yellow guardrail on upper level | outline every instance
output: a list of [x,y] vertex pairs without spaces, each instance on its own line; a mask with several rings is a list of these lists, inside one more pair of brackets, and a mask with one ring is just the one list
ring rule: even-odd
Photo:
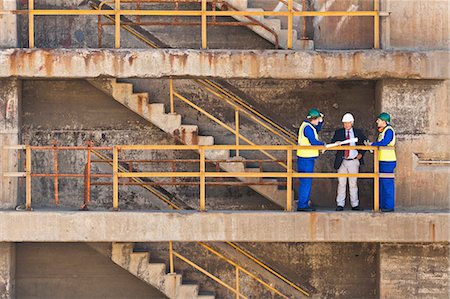
[[[25,172],[3,173],[7,176],[26,177],[26,208],[31,210],[31,177],[50,177],[54,178],[55,202],[58,203],[58,178],[85,178],[85,192],[90,195],[91,178],[112,178],[113,194],[113,210],[119,210],[119,186],[131,184],[127,182],[119,183],[119,179],[124,178],[132,179],[141,178],[197,178],[200,189],[199,210],[202,211],[206,210],[206,178],[237,178],[242,179],[261,178],[276,178],[285,179],[287,191],[286,198],[286,211],[292,211],[293,189],[293,179],[305,177],[314,178],[329,178],[348,177],[369,178],[374,180],[374,211],[379,211],[379,177],[393,177],[393,174],[379,174],[378,153],[379,147],[369,146],[343,146],[328,148],[324,146],[263,145],[213,145],[209,146],[193,145],[121,145],[109,147],[100,147],[86,146],[82,147],[70,146],[19,146],[7,147],[14,150],[25,150]],[[370,173],[344,174],[338,173],[298,173],[293,171],[293,151],[301,148],[324,150],[350,150],[354,149],[374,151],[374,171]],[[224,150],[257,151],[273,151],[285,153],[286,166],[285,171],[257,172],[232,172],[206,171],[206,163],[219,163],[214,160],[206,158],[206,153]],[[119,152],[132,151],[198,151],[201,159],[193,161],[198,163],[199,171],[135,171],[131,169],[127,172],[123,172],[119,163],[123,160],[119,156]],[[58,172],[58,154],[60,150],[67,151],[87,151],[87,161],[85,173],[74,173],[70,174]],[[112,174],[90,174],[91,152],[100,150],[112,152],[112,164],[113,170]],[[54,173],[32,173],[32,151],[52,151],[54,159]],[[240,161],[232,159],[224,162],[235,163]],[[141,160],[134,160],[135,166]],[[173,186],[182,183],[173,182]],[[251,184],[258,185],[257,181]],[[145,184],[137,182],[140,186]]]
[[374,48],[378,50],[380,41],[380,18],[383,14],[380,10],[379,0],[373,0],[374,6],[374,11],[296,11],[293,6],[293,0],[285,0],[288,7],[287,11],[227,11],[207,10],[207,4],[212,0],[201,0],[201,10],[152,10],[130,9],[121,9],[121,0],[105,1],[103,3],[110,3],[114,5],[113,10],[84,10],[62,9],[34,9],[35,0],[28,0],[28,10],[0,10],[0,15],[5,14],[28,14],[29,42],[29,48],[35,47],[35,25],[34,27],[35,16],[46,16],[79,15],[114,16],[115,34],[115,47],[120,49],[121,43],[121,16],[189,16],[201,18],[201,36],[203,49],[207,49],[207,17],[228,16],[244,16],[248,17],[257,16],[275,16],[286,17],[288,21],[288,29],[287,48],[292,50],[293,40],[293,17],[334,17],[338,16],[359,17],[373,17],[374,23]]

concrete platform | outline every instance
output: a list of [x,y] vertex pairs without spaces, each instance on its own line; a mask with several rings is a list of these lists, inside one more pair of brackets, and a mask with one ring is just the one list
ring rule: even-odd
[[40,211],[0,211],[0,242],[138,242],[181,241],[185,242],[196,241],[281,242],[405,242],[413,243],[432,242],[450,242],[450,214],[441,212],[431,213],[418,213],[402,212],[390,213],[354,212],[323,212],[305,213],[291,212],[222,212],[218,211],[210,212],[183,211],[179,212],[133,211],[110,212],[112,211],[94,212]]
[[270,78],[277,79],[311,79],[315,80],[336,79],[374,79],[385,78],[420,79],[449,79],[449,64],[450,51],[394,51],[372,50],[332,51],[238,50],[213,50],[141,49],[54,49],[50,50],[40,49],[0,49],[0,77],[41,78],[93,78],[97,77],[136,78],[188,77],[204,77],[258,79]]

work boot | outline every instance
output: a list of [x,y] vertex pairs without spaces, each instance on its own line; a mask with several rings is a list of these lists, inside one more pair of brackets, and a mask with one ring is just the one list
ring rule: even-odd
[[365,209],[361,208],[358,204],[358,206],[352,207],[352,210],[357,211],[362,211]]
[[337,206],[336,211],[343,211],[344,209],[344,207],[342,206]]
[[316,211],[316,209],[311,207],[307,207],[303,208],[297,208],[297,211],[305,212],[309,212]]

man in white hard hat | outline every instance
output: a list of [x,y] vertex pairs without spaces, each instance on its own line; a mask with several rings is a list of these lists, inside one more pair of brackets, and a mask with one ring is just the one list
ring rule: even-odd
[[[364,164],[363,158],[366,151],[350,150],[341,150],[336,152],[336,154],[334,166],[338,173],[359,173],[359,167]],[[338,187],[336,200],[337,206],[336,211],[343,211],[345,206],[347,180],[348,178],[349,185],[350,201],[352,209],[357,211],[362,209],[359,204],[357,178],[355,177],[340,177],[338,180]],[[342,119],[343,128],[336,130],[331,142],[340,144],[343,141],[354,138],[358,138],[358,142],[348,144],[351,146],[360,145],[364,145],[364,141],[367,139],[360,129],[353,128],[354,118],[351,113],[345,113]]]

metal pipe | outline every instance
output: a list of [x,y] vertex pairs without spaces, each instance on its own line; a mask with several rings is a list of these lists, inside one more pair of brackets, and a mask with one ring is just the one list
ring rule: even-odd
[[205,151],[203,147],[201,147],[200,150],[200,174],[199,172],[200,178],[200,211],[205,211],[206,209],[206,201],[205,196],[206,198],[205,178]]
[[202,37],[201,35],[202,43],[202,49],[206,49],[207,47],[207,13],[206,15],[207,5],[206,0],[202,0],[201,7],[201,19],[202,23],[201,27],[201,31]]
[[31,199],[32,201],[31,194],[32,189],[31,180],[32,169],[31,158],[31,148],[28,144],[26,147],[26,210],[30,211],[32,210],[31,205]]
[[113,149],[113,210],[118,212],[119,208],[119,201],[118,203],[119,197],[118,191],[119,177],[119,171],[118,166],[119,168],[118,157],[118,148],[116,145]]

